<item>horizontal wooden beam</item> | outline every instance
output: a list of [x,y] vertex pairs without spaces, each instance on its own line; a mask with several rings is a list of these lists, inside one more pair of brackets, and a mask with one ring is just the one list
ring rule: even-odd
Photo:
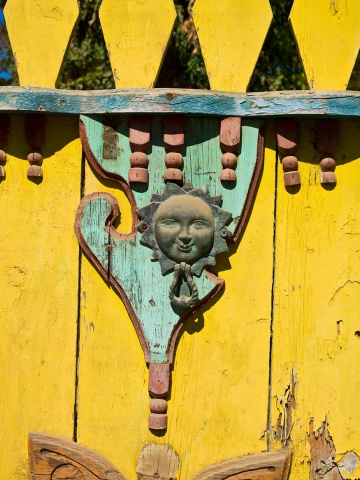
[[82,114],[120,114],[137,113],[166,115],[167,114],[179,114],[191,116],[202,116],[285,117],[299,118],[308,117],[335,118],[356,118],[360,116],[360,92],[350,91],[289,91],[254,93],[231,93],[216,91],[181,89],[132,89],[89,91],[82,91],[38,88],[32,87],[0,87],[0,112],[5,112],[57,114],[77,115]]

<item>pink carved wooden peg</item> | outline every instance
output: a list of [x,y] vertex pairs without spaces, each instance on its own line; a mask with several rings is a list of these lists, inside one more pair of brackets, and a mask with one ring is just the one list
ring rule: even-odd
[[228,117],[221,120],[220,131],[220,147],[224,153],[221,159],[223,169],[220,175],[220,180],[223,182],[235,182],[237,177],[235,170],[237,163],[237,157],[235,153],[240,147],[241,133],[241,117]]
[[149,180],[149,174],[147,169],[148,165],[148,157],[145,152],[149,149],[150,145],[151,131],[151,117],[143,115],[135,116],[136,115],[130,117],[129,139],[130,147],[133,152],[130,158],[130,162],[131,168],[129,169],[128,178],[129,183],[138,183],[147,184]]
[[150,402],[150,412],[148,425],[150,429],[157,430],[162,430],[167,428],[167,402],[164,398],[168,394],[170,386],[170,363],[159,364],[149,363],[149,392],[152,398]]
[[284,175],[284,183],[285,187],[299,186],[301,183],[300,173],[298,171],[298,159],[293,155],[298,147],[297,121],[293,120],[283,120],[276,123],[276,129],[278,151],[284,156],[282,159],[282,164]]
[[185,138],[185,117],[181,116],[170,116],[164,118],[164,146],[166,150],[173,152],[180,152],[184,148]]
[[167,168],[164,174],[163,178],[165,182],[173,182],[181,184],[183,179],[183,175],[180,169],[183,163],[183,157],[179,152],[184,148],[185,142],[185,117],[181,116],[170,116],[164,118],[164,147],[168,152],[165,157],[165,164]]
[[283,120],[276,123],[277,143],[279,152],[285,155],[293,155],[298,147],[298,143],[297,124],[295,120],[291,119],[292,120]]
[[25,140],[28,145],[32,150],[27,157],[30,164],[30,166],[27,171],[27,176],[31,178],[34,177],[43,177],[43,172],[41,167],[43,159],[43,156],[40,149],[45,141],[45,130],[46,122],[47,118],[42,115],[27,115],[25,118]]
[[221,149],[225,152],[234,152],[239,149],[240,145],[241,133],[241,117],[228,117],[221,120],[220,133],[220,145]]
[[6,155],[5,148],[7,144],[9,139],[10,127],[10,117],[7,115],[0,115],[0,179],[5,178],[6,174],[5,171],[6,159]]
[[321,160],[320,165],[322,173],[321,174],[321,184],[336,184],[337,180],[334,171],[336,167],[336,163],[334,159],[328,155],[333,153],[337,150],[339,142],[338,131],[338,120],[322,120],[317,122],[317,147],[320,152],[325,154],[325,157]]

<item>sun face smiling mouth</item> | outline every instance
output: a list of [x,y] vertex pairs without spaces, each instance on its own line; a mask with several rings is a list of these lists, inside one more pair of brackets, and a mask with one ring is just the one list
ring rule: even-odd
[[178,244],[177,247],[181,252],[188,253],[192,250],[193,244]]

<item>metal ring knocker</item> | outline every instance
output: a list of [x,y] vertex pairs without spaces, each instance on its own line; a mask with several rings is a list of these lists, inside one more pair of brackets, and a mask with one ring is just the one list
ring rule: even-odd
[[[197,287],[195,283],[191,274],[191,266],[183,262],[179,263],[174,266],[174,277],[170,287],[169,293],[169,297],[173,306],[178,307],[183,309],[188,308],[196,304],[199,300],[199,296]],[[191,296],[187,296],[183,295],[179,297],[175,295],[176,288],[181,277],[184,278],[190,290]]]

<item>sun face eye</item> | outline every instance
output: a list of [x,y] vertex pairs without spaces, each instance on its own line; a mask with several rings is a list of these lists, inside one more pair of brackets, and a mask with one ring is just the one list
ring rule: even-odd
[[191,228],[192,227],[196,229],[202,229],[207,228],[209,227],[209,223],[207,221],[199,219],[195,219],[191,224]]
[[174,219],[170,218],[166,219],[163,219],[160,223],[161,225],[169,228],[173,228],[177,226],[178,226],[178,222]]

